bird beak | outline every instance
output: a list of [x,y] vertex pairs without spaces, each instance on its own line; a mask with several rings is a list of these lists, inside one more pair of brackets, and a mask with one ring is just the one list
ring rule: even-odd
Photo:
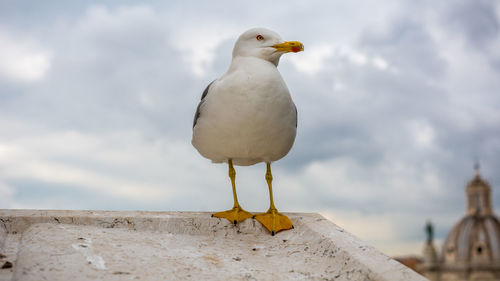
[[296,52],[304,51],[304,47],[302,43],[297,41],[287,41],[282,43],[273,45],[272,47],[276,49],[279,52],[293,52],[298,53]]

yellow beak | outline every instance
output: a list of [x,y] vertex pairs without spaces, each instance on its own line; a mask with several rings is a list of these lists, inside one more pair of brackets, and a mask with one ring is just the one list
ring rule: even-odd
[[296,52],[304,51],[304,47],[302,43],[298,41],[286,41],[286,42],[274,45],[272,47],[276,49],[280,52],[293,52],[298,53]]

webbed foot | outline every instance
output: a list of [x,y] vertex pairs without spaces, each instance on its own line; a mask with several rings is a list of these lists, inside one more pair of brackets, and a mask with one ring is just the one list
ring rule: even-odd
[[270,231],[273,236],[280,231],[285,230],[292,229],[293,225],[290,219],[286,216],[278,212],[277,209],[270,209],[265,213],[255,215],[254,218],[260,222],[264,227]]
[[252,218],[253,214],[244,210],[240,207],[234,207],[230,210],[219,212],[212,214],[212,217],[224,218],[235,224],[244,220],[248,218]]

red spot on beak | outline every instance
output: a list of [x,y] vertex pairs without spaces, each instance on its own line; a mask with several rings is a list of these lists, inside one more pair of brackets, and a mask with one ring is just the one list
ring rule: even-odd
[[294,53],[301,51],[301,48],[297,46],[294,46],[291,48],[292,52],[296,52]]

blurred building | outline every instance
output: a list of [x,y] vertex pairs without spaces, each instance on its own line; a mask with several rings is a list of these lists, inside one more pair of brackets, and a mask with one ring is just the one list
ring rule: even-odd
[[392,257],[396,260],[402,264],[410,268],[418,273],[422,274],[420,265],[422,264],[422,258],[417,256],[403,256],[401,257]]
[[424,276],[433,281],[470,280],[479,281],[500,280],[500,223],[493,211],[491,196],[491,186],[481,176],[477,165],[475,176],[467,185],[466,189],[467,203],[466,214],[450,231],[439,254],[433,242],[433,227],[429,222],[426,228],[427,232],[427,239],[423,251],[423,263],[418,267]]

